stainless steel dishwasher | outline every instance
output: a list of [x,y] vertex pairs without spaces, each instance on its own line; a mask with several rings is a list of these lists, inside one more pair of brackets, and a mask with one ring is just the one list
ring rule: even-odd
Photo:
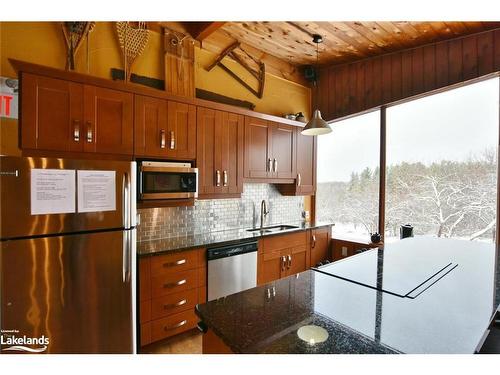
[[209,301],[251,288],[257,286],[257,251],[258,247],[257,242],[247,242],[238,244],[207,249],[207,258],[208,266],[207,285],[208,293],[207,300]]

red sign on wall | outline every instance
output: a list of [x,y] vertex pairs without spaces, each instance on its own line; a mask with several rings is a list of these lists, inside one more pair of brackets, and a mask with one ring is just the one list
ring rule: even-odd
[[2,77],[0,77],[0,117],[7,118],[18,119],[18,80]]

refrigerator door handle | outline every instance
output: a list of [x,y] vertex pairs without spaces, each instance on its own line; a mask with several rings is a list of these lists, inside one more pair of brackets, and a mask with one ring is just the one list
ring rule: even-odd
[[131,227],[130,222],[130,215],[131,217],[130,208],[130,184],[129,177],[128,173],[125,172],[123,175],[122,194],[123,208],[122,206],[123,224],[125,229],[129,229]]
[[128,262],[129,242],[129,235],[128,231],[123,231],[123,237],[122,258],[122,279],[123,283],[127,283],[128,271]]

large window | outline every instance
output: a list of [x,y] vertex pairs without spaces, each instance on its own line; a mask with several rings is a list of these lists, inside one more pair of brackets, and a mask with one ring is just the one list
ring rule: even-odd
[[495,78],[387,108],[386,117],[386,193],[385,242],[399,238],[401,225],[406,224],[413,226],[414,235],[425,235],[437,237],[495,241],[497,181],[497,153],[499,118],[499,80]]
[[[329,220],[335,222],[334,233],[337,236],[368,240],[370,233],[384,231],[386,242],[400,239],[400,226],[408,224],[413,227],[413,234],[449,238],[494,242],[496,230],[497,184],[497,153],[499,134],[499,77],[385,108],[386,145],[385,150],[386,165],[381,166],[386,174],[385,191],[379,192],[380,131],[381,125],[380,110],[331,124],[333,132],[328,135],[318,137],[318,149],[316,215],[317,220]],[[385,228],[379,228],[379,196],[384,197]]]
[[335,235],[355,239],[369,239],[370,233],[378,231],[379,173],[380,131],[380,112],[376,111],[332,124],[333,133],[318,137],[316,216],[317,220],[329,220],[335,223],[334,231]]

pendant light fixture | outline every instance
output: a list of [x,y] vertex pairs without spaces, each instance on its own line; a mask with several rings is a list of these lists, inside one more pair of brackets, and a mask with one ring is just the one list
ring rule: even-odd
[[[321,114],[319,109],[315,109],[313,115],[311,119],[306,125],[301,132],[301,134],[311,136],[327,134],[331,132],[332,130],[325,120],[322,119]],[[313,42],[316,43],[316,56],[317,54],[315,73],[315,79],[314,83],[316,87],[316,98],[318,98],[319,91],[318,84],[318,78],[319,56],[319,43],[323,42],[322,36],[318,34],[313,34]]]

